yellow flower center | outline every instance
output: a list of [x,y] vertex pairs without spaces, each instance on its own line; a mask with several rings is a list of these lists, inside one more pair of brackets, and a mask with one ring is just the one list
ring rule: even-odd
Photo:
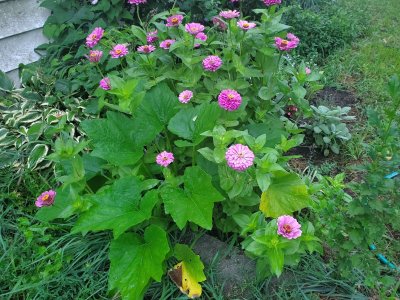
[[121,54],[122,50],[120,49],[116,49],[115,52],[117,54]]
[[249,24],[248,23],[244,23],[242,26],[245,28],[248,28],[249,26]]
[[228,98],[231,99],[235,98],[234,97],[234,95],[232,94],[228,94]]
[[44,201],[50,200],[49,199],[49,195],[47,194],[43,196],[42,199]]
[[168,158],[164,156],[162,159],[163,161],[167,161],[168,159]]
[[97,35],[96,34],[92,34],[91,37],[92,41],[93,40],[97,38]]
[[282,40],[281,43],[282,45],[287,46],[289,42],[290,41],[284,40]]
[[180,22],[179,21],[177,17],[175,17],[171,19],[172,24],[176,24]]
[[290,225],[286,224],[283,226],[283,228],[285,233],[291,233],[292,229]]

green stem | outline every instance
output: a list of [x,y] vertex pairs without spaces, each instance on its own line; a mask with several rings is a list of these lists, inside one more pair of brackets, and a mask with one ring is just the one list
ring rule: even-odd
[[196,148],[194,145],[192,148],[192,166],[195,166],[196,156]]
[[95,65],[97,69],[102,77],[103,79],[105,77],[102,72],[98,64],[99,63],[95,63]]
[[177,2],[177,0],[175,0],[171,9],[172,11],[175,7]]
[[136,6],[136,11],[139,22],[142,28],[143,28],[143,23],[141,19],[139,9],[139,5]]

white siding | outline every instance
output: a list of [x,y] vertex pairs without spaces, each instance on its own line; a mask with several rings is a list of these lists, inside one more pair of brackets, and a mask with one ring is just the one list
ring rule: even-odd
[[42,32],[42,27],[49,14],[47,10],[39,7],[39,2],[35,0],[0,0],[0,70],[10,74],[15,78],[16,70],[20,63],[27,64],[31,63],[39,59],[39,55],[34,52],[34,49],[47,41]]

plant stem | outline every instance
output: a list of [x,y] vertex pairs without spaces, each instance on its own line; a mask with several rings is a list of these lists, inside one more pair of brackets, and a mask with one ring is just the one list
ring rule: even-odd
[[103,79],[104,77],[104,76],[98,64],[99,63],[95,63],[97,69],[102,77]]
[[136,7],[136,11],[139,22],[142,28],[143,28],[143,23],[140,17],[139,6],[138,4]]

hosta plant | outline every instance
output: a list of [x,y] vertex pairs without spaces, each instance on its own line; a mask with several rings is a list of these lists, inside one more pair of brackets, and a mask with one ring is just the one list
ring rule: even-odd
[[110,262],[109,293],[119,292],[124,299],[141,299],[151,281],[159,281],[173,261],[178,262],[167,274],[189,298],[201,295],[201,282],[205,280],[202,262],[190,248],[171,238],[170,232],[210,230],[241,235],[243,250],[257,259],[260,277],[282,274],[284,265],[295,265],[305,251],[319,251],[320,247],[312,226],[299,212],[311,204],[314,188],[288,169],[287,162],[292,158],[284,153],[303,142],[302,130],[283,115],[286,105],[297,105],[300,111],[310,111],[306,97],[319,78],[319,74],[308,72],[303,64],[286,67],[285,57],[298,46],[299,40],[294,34],[287,32],[288,27],[280,23],[282,11],[264,6],[254,11],[260,19],[245,21],[238,11],[224,11],[215,26],[209,27],[193,22],[181,12],[174,10],[154,16],[145,28],[134,26],[112,31],[97,28],[87,36],[87,64],[102,77],[94,94],[101,118],[83,121],[80,127],[86,136],[78,142],[63,134],[54,145],[55,151],[48,157],[56,163],[56,178],[62,185],[39,196],[37,202],[41,207],[37,217],[44,221],[77,215],[73,233],[109,230],[113,232],[109,256]]

